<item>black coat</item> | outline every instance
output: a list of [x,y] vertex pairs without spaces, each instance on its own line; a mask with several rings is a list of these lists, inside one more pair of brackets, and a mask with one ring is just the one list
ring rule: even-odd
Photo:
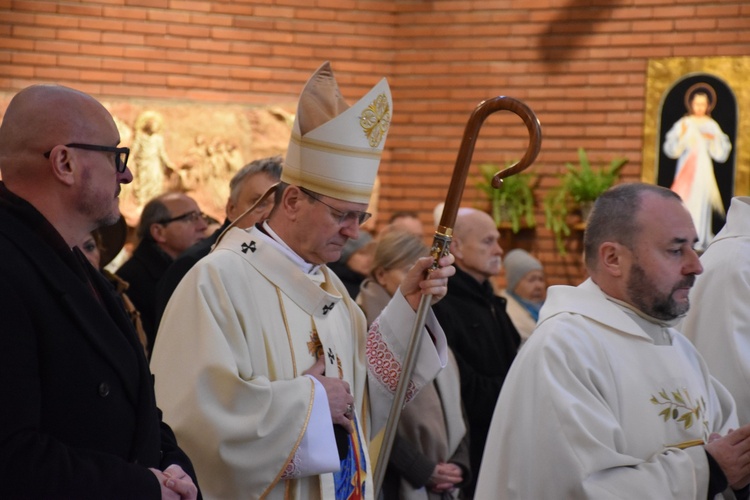
[[157,286],[166,271],[173,261],[171,257],[161,250],[152,239],[143,239],[134,251],[132,256],[114,273],[129,284],[126,292],[135,307],[140,313],[144,331],[148,340],[148,346],[149,352],[153,352],[153,348],[158,326],[156,318],[157,292]]
[[462,398],[466,413],[470,436],[470,454],[473,477],[477,478],[487,435],[500,390],[520,345],[520,337],[506,312],[506,300],[494,294],[490,282],[479,283],[471,276],[456,266],[456,274],[449,279],[447,295],[433,307],[436,316],[446,335],[448,342],[454,353],[460,372]]
[[0,399],[4,407],[0,414],[0,498],[160,499],[160,487],[149,467],[163,469],[172,464],[178,464],[196,479],[190,461],[178,447],[171,429],[163,422],[155,401],[152,376],[132,325],[105,279],[91,267],[79,251],[71,252],[59,234],[33,207],[8,192],[0,182]]

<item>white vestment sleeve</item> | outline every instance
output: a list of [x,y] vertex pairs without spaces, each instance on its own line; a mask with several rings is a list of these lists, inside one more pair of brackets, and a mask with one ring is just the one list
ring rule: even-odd
[[327,472],[336,472],[341,468],[333,430],[333,425],[326,393],[324,386],[311,375],[307,375],[315,384],[315,394],[309,422],[301,441],[295,458],[298,462],[296,469],[300,476],[316,475]]

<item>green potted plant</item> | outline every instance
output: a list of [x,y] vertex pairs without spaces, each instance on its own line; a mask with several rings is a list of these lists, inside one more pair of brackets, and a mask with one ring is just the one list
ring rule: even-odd
[[592,168],[584,148],[578,148],[579,166],[567,162],[563,173],[559,176],[560,182],[558,186],[549,191],[543,199],[543,207],[546,219],[545,226],[553,232],[557,249],[562,256],[567,253],[564,246],[564,238],[570,235],[570,228],[567,222],[567,217],[571,210],[580,210],[583,222],[588,217],[588,213],[596,198],[613,185],[618,178],[621,170],[628,160],[624,158],[614,158],[609,165],[596,169]]
[[[513,233],[519,233],[523,221],[524,225],[530,228],[535,226],[534,209],[535,202],[533,190],[537,180],[535,175],[528,173],[521,173],[505,178],[500,188],[496,189],[490,184],[499,167],[494,163],[483,163],[478,166],[483,178],[476,186],[488,196],[491,203],[491,214],[497,226],[504,222],[510,223]],[[514,162],[507,162],[506,168],[511,166]]]

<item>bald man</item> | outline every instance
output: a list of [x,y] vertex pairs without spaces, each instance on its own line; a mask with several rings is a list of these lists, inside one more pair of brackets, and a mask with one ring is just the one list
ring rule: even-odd
[[[484,212],[470,208],[461,208],[457,215],[452,243],[450,249],[455,258],[456,274],[450,278],[447,296],[433,308],[454,353],[460,370],[462,396],[467,413],[470,435],[470,454],[472,477],[477,478],[485,442],[497,398],[503,383],[520,344],[520,337],[506,312],[506,299],[495,295],[489,279],[501,271],[503,251],[498,242],[499,233],[491,216]],[[468,486],[469,498],[474,489],[473,484]]]
[[93,98],[70,88],[40,84],[20,91],[10,102],[0,129],[0,274],[0,315],[3,324],[0,339],[0,399],[5,410],[0,413],[0,498],[197,498],[193,469],[187,456],[179,449],[171,429],[162,422],[155,401],[149,369],[132,324],[104,278],[91,266],[76,245],[97,227],[114,224],[119,218],[118,200],[121,184],[132,182],[132,175],[126,165],[129,149],[118,147],[119,133],[109,112]]

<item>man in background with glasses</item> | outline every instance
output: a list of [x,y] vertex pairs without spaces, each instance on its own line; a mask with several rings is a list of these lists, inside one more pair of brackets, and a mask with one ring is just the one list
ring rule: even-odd
[[191,462],[178,447],[171,429],[162,422],[156,405],[148,365],[132,325],[110,286],[75,245],[98,227],[114,224],[119,219],[118,197],[121,185],[133,181],[127,166],[128,148],[117,147],[120,137],[110,113],[92,97],[72,89],[53,85],[34,85],[19,92],[9,103],[0,130],[0,235],[0,397],[5,411],[0,412],[0,498],[196,498],[197,494]]
[[130,259],[117,270],[116,274],[130,284],[127,292],[134,305],[140,312],[143,325],[148,340],[149,352],[152,350],[158,326],[156,321],[157,288],[159,282],[173,261],[183,252],[206,237],[207,223],[196,201],[185,194],[173,192],[164,194],[150,200],[144,207],[136,230],[139,243]]
[[[168,419],[194,459],[204,492],[211,498],[373,498],[372,468],[378,448],[367,451],[371,440],[385,425],[421,294],[445,296],[447,277],[454,272],[451,255],[440,260],[443,267],[424,276],[433,259],[419,260],[369,332],[364,314],[349,296],[342,282],[324,264],[338,260],[345,242],[359,237],[361,224],[370,217],[367,208],[391,116],[390,90],[384,78],[351,108],[344,101],[327,62],[310,79],[302,93],[270,219],[247,230],[231,228],[211,253],[199,261],[179,283],[163,315],[152,359],[158,397]],[[430,382],[447,360],[446,340],[431,311],[426,322],[429,333],[422,331],[411,395]]]
[[277,156],[253,160],[238,171],[229,182],[229,194],[225,210],[226,217],[223,224],[207,238],[192,246],[184,252],[170,265],[157,286],[156,309],[156,326],[160,321],[164,310],[174,290],[186,273],[194,266],[196,262],[207,255],[220,236],[230,224],[242,228],[251,228],[255,223],[264,221],[268,216],[273,205],[273,196],[263,197],[270,188],[279,181],[282,168],[282,158]]

